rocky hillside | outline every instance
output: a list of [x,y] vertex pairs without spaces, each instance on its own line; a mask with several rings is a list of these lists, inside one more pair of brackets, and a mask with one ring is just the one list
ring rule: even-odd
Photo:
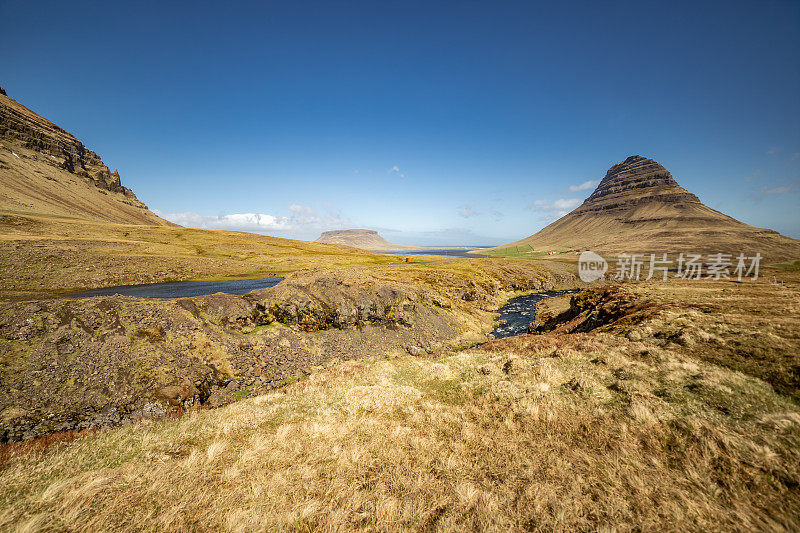
[[783,236],[774,231],[750,226],[704,205],[699,198],[679,185],[665,167],[653,160],[634,155],[611,167],[594,192],[576,209],[528,238],[498,248],[502,250],[511,247],[529,252],[565,251],[590,249],[610,253],[676,253],[680,252],[750,254],[759,253],[774,261],[800,258],[800,241]]
[[87,148],[73,135],[9,97],[0,87],[0,214],[40,214],[121,223],[155,225],[171,225],[148,210],[132,191],[121,184],[119,174],[116,170],[112,172],[97,154]]
[[323,232],[316,242],[344,245],[367,250],[398,250],[411,249],[412,247],[394,244],[387,241],[383,238],[374,230],[360,229],[348,229]]

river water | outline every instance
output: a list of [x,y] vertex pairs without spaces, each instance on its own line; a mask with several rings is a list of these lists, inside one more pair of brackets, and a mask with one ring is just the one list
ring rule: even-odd
[[245,294],[255,290],[274,286],[284,279],[276,276],[275,278],[267,278],[236,280],[212,281],[205,282],[197,281],[183,281],[99,288],[79,292],[68,295],[70,297],[108,296],[118,294],[125,296],[171,299],[207,295],[220,292],[237,295]]
[[434,249],[424,250],[402,251],[372,251],[375,253],[390,255],[417,255],[440,256],[464,258],[472,258],[491,257],[486,255],[467,253],[473,251],[479,252],[482,249],[478,248],[476,249],[461,250],[447,249]]
[[505,324],[498,327],[492,333],[496,339],[509,337],[527,333],[529,324],[535,319],[535,313],[534,309],[536,303],[547,298],[577,292],[574,290],[569,290],[565,291],[551,291],[526,295],[511,299],[507,304],[501,307],[499,321],[505,320]]

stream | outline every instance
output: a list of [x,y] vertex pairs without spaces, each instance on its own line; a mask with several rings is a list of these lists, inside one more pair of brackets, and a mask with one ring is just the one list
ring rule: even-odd
[[575,290],[566,290],[562,291],[550,291],[522,296],[510,299],[506,305],[502,306],[499,311],[501,315],[498,320],[500,320],[502,324],[493,331],[494,338],[499,339],[528,333],[528,326],[535,318],[535,304],[540,301],[548,298],[578,292]]
[[270,278],[248,279],[213,281],[182,281],[98,288],[69,294],[69,297],[79,298],[97,296],[109,296],[118,294],[125,296],[170,299],[208,295],[220,292],[237,295],[246,294],[254,290],[275,286],[285,278],[279,277]]

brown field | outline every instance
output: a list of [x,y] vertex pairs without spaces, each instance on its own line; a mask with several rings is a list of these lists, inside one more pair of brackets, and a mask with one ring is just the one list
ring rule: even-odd
[[[630,284],[610,290],[608,302],[625,302],[625,313],[584,332],[529,335],[487,343],[482,348],[439,352],[423,357],[376,357],[336,365],[282,389],[218,409],[192,411],[179,419],[135,424],[41,447],[14,448],[0,470],[0,528],[24,530],[138,530],[142,531],[308,529],[519,530],[797,530],[800,525],[800,386],[796,375],[800,364],[800,275],[784,270],[751,283],[683,282]],[[569,327],[585,330],[579,316]]]

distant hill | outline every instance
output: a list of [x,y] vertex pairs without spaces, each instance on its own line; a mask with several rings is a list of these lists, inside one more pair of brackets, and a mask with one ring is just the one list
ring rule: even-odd
[[374,230],[360,229],[348,229],[323,232],[316,242],[344,245],[367,250],[383,251],[404,250],[410,250],[415,248],[413,247],[399,245],[388,242],[383,238]]
[[655,161],[636,154],[611,167],[594,192],[576,209],[529,237],[491,250],[497,253],[509,252],[526,253],[579,251],[589,249],[603,253],[724,253],[737,254],[741,252],[752,255],[758,252],[771,261],[800,259],[800,241],[781,235],[775,231],[751,226],[704,205],[698,197],[681,187],[664,167]]
[[119,174],[111,171],[96,153],[86,148],[76,137],[12,99],[0,87],[0,213],[15,215],[23,214],[55,216],[118,223],[165,226],[174,226],[150,211],[131,190],[121,184]]

